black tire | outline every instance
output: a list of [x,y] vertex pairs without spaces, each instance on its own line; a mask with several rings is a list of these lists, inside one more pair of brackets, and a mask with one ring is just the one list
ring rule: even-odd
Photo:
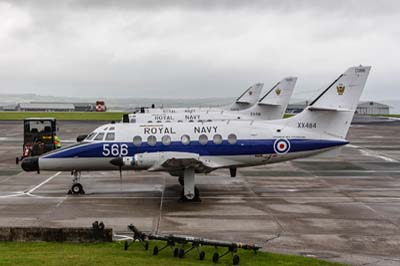
[[212,261],[215,263],[217,263],[219,260],[219,255],[216,251],[213,255]]
[[145,242],[144,247],[146,251],[149,249],[149,243],[147,242]]
[[124,248],[125,252],[127,249],[128,251],[129,245],[128,241],[125,241],[124,244]]
[[183,248],[179,250],[179,258],[183,258],[185,254],[185,250]]
[[18,165],[20,160],[19,157],[16,157],[16,164]]
[[233,258],[233,266],[235,266],[239,265],[240,257],[238,255],[234,255]]
[[153,255],[158,255],[159,251],[158,246],[155,246],[153,249]]
[[184,194],[184,189],[181,190],[181,194],[180,201],[183,202],[201,202],[199,189],[196,187],[195,186],[195,191],[193,199],[188,199]]
[[203,261],[205,258],[205,252],[203,251],[202,250],[199,254],[199,260]]
[[230,176],[233,178],[234,177],[236,177],[237,172],[237,168],[233,167],[229,168],[230,172]]
[[73,194],[81,194],[83,190],[83,188],[81,184],[80,183],[76,183],[72,185],[71,190]]
[[201,201],[200,198],[200,192],[198,188],[196,186],[195,189],[195,196],[193,200],[194,201],[199,201],[197,202]]
[[179,255],[179,248],[175,248],[173,252],[173,256],[176,257],[180,256]]
[[183,176],[179,176],[178,181],[181,186],[184,186],[184,177]]

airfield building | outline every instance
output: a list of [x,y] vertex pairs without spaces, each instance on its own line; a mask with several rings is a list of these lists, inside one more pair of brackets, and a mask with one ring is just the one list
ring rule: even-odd
[[365,102],[360,102],[357,107],[356,114],[363,115],[385,115],[389,114],[389,106],[385,104],[380,103],[371,101],[367,101]]
[[96,104],[94,103],[73,103],[51,102],[31,102],[29,103],[19,103],[14,110],[24,112],[80,112],[92,112],[96,111]]
[[17,109],[18,111],[27,112],[71,112],[75,110],[75,108],[73,104],[69,103],[46,103],[40,102],[34,103],[22,103],[18,104]]

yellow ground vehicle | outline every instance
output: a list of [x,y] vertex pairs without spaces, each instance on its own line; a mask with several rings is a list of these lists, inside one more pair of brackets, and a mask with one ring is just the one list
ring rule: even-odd
[[56,135],[57,128],[56,127],[56,118],[45,118],[28,118],[24,119],[23,149],[23,153],[20,159],[17,156],[16,162],[17,164],[21,158],[21,160],[26,157],[35,156],[48,152],[61,147],[59,138]]

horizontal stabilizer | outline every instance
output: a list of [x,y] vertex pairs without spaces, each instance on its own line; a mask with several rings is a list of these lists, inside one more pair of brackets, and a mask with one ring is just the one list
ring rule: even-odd
[[346,108],[336,108],[320,107],[315,107],[312,106],[308,107],[308,110],[313,111],[329,111],[346,112],[354,112],[354,110]]

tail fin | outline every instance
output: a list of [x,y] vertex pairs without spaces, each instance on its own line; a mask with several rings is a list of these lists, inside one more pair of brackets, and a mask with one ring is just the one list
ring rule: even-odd
[[247,115],[256,116],[261,119],[268,120],[279,119],[283,118],[286,109],[294,89],[298,77],[287,77],[280,81],[267,92],[264,96],[260,98],[257,105],[242,111],[240,113]]
[[242,110],[250,107],[254,105],[258,100],[262,90],[264,84],[262,83],[256,83],[247,89],[242,95],[237,98],[235,102],[231,105],[226,107],[225,109],[232,110]]
[[359,101],[371,68],[370,66],[350,67],[346,72],[341,75],[329,86],[301,113],[293,117],[286,120],[286,125],[310,131],[310,133],[314,133],[321,134],[321,138],[334,138],[344,139],[346,136]]

